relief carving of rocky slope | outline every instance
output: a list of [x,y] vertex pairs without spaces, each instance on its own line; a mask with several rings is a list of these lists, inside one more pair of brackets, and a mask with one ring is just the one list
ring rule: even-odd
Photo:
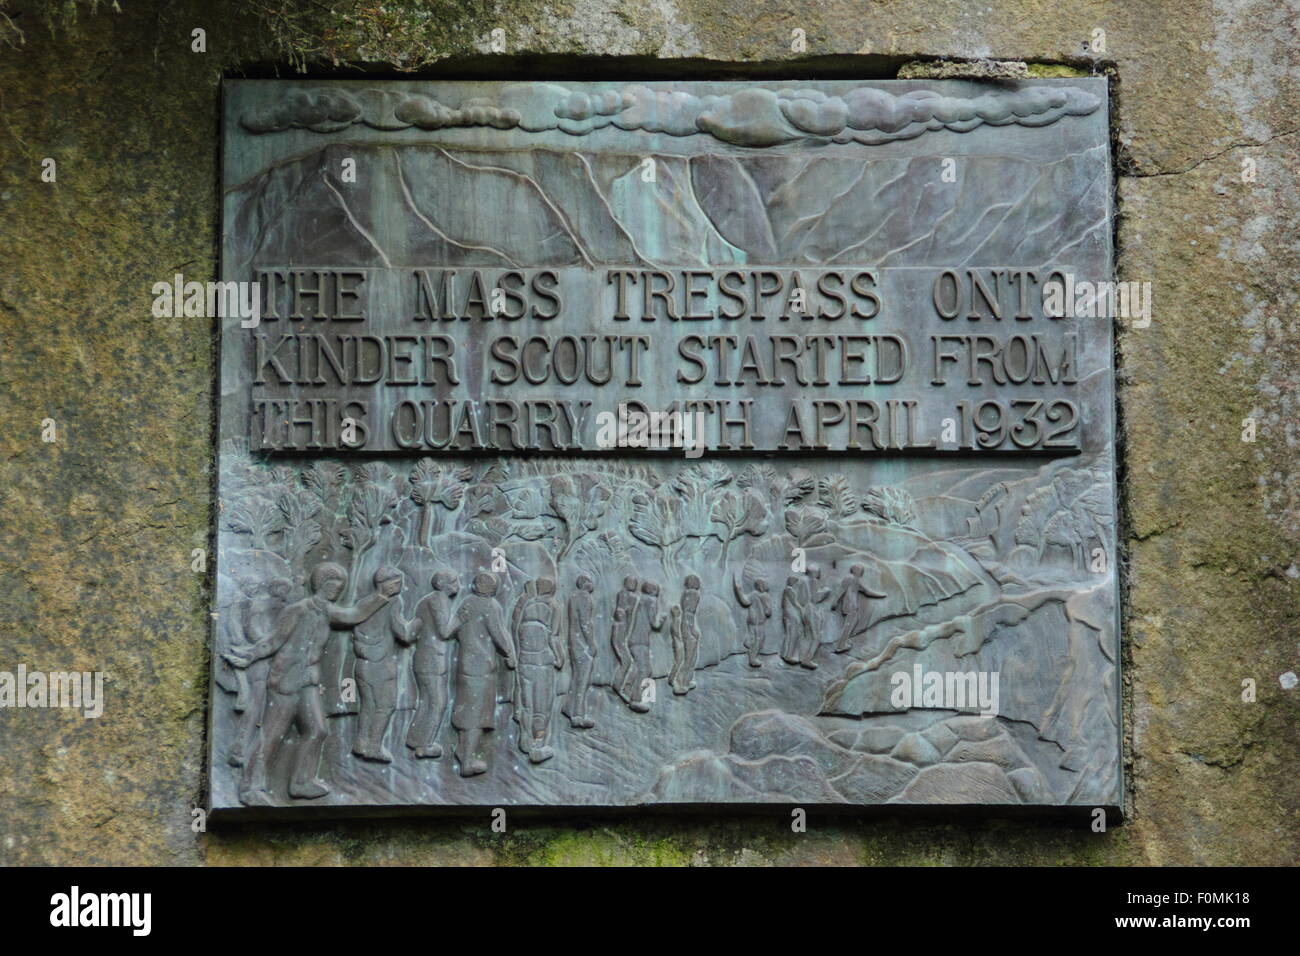
[[[549,150],[464,150],[451,147],[338,144],[271,168],[233,190],[236,206],[234,261],[244,270],[255,260],[263,264],[348,262],[359,266],[510,267],[542,265],[629,266],[761,264],[971,267],[1014,264],[1032,267],[1093,260],[1104,253],[1108,228],[1104,213],[1086,217],[1079,211],[1107,209],[1104,146],[1048,163],[1019,157],[969,157],[959,164],[956,183],[940,183],[941,157],[881,158],[796,154],[657,156],[655,182],[642,181],[643,156]],[[374,189],[394,198],[397,206],[379,217],[365,199]],[[493,211],[510,220],[511,228],[480,234],[481,218]],[[344,157],[355,159],[363,191],[339,179]]]

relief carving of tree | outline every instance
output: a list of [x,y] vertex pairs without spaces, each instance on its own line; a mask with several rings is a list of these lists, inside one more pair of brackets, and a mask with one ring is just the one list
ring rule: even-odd
[[752,489],[740,491],[726,491],[713,507],[712,519],[721,529],[720,538],[722,542],[718,563],[720,567],[725,567],[732,543],[738,538],[746,534],[756,536],[763,534],[768,528],[767,508],[758,492]]
[[713,536],[721,539],[721,535],[715,527],[715,514],[721,502],[724,486],[732,481],[732,473],[728,467],[715,461],[691,467],[678,474],[671,483],[672,491],[680,497],[681,505],[677,517],[684,534],[689,537],[702,538]]
[[915,519],[915,501],[908,492],[891,486],[879,486],[871,488],[862,500],[861,507],[867,513],[892,523],[909,527]]
[[484,481],[469,486],[463,498],[463,504],[459,520],[467,524],[486,515],[503,514],[510,510],[509,504],[498,485]]
[[300,477],[302,485],[319,503],[318,520],[325,545],[323,551],[328,560],[337,556],[342,545],[335,530],[342,517],[344,491],[348,482],[349,474],[345,467],[335,462],[318,461],[303,470]]
[[631,565],[632,559],[629,549],[621,533],[612,531],[608,531],[586,538],[577,548],[575,557],[578,565],[603,587],[609,582],[614,582],[622,577],[625,569]]
[[322,536],[321,523],[314,518],[321,510],[320,500],[302,490],[283,493],[279,498],[277,504],[282,517],[282,533],[281,547],[282,555],[299,573],[305,570],[307,556],[320,541]]
[[809,507],[797,507],[786,510],[784,518],[785,527],[797,546],[803,548],[810,548],[832,543],[835,537],[828,529],[827,516],[821,510]]
[[247,534],[251,537],[249,548],[271,550],[271,538],[281,530],[281,513],[275,505],[257,498],[250,498],[234,505],[225,511],[225,524],[228,529],[237,533]]
[[467,467],[456,469],[439,465],[431,459],[426,458],[418,461],[409,474],[410,498],[420,507],[421,515],[418,544],[431,549],[433,538],[442,532],[442,508],[453,512],[460,504],[473,471]]
[[826,509],[832,518],[848,517],[858,510],[858,498],[851,488],[847,478],[841,474],[834,474],[823,477],[818,483],[818,505]]
[[381,528],[392,523],[395,517],[399,499],[391,483],[391,473],[387,466],[377,463],[370,463],[357,470],[357,480],[352,489],[352,494],[347,513],[347,525],[340,533],[341,544],[352,552],[352,573],[349,581],[348,600],[354,599],[362,573],[364,559],[375,547],[379,541]]
[[780,498],[783,505],[791,505],[812,494],[816,488],[816,478],[805,468],[794,468],[789,473],[781,488]]
[[594,475],[582,473],[574,476],[560,475],[554,476],[550,482],[550,505],[556,515],[564,525],[564,542],[557,558],[557,562],[563,559],[576,542],[584,536],[597,528],[607,509],[611,494],[610,490],[599,483]]
[[749,465],[736,476],[736,484],[741,488],[754,490],[773,503],[779,503],[783,482],[775,468],[768,464],[764,462]]
[[633,509],[629,524],[629,531],[637,539],[658,549],[661,563],[665,571],[676,572],[676,552],[686,540],[686,533],[680,521],[681,499],[670,486],[664,485],[651,494],[636,494],[631,501]]
[[510,477],[510,468],[507,459],[497,458],[487,465],[480,480],[481,482],[494,485],[501,484]]
[[494,548],[511,539],[534,541],[558,535],[557,521],[544,510],[548,506],[545,496],[534,487],[516,482],[512,484],[490,483],[485,480],[468,486],[464,496],[460,516],[461,530],[482,540],[490,547]]

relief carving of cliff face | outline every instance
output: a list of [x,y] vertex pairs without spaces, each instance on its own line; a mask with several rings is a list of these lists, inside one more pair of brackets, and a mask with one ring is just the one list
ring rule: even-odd
[[[324,84],[306,89],[253,81],[232,85],[227,103],[224,280],[249,281],[266,269],[465,270],[716,270],[869,269],[885,305],[870,331],[894,333],[920,367],[911,381],[833,388],[819,423],[856,402],[935,438],[838,449],[830,442],[708,450],[700,457],[622,449],[532,444],[498,455],[452,441],[443,452],[376,444],[414,390],[353,382],[328,394],[373,404],[367,445],[316,447],[269,455],[254,448],[250,397],[274,370],[275,334],[335,328],[308,315],[224,329],[210,787],[213,808],[691,803],[1118,805],[1120,788],[1112,384],[1109,320],[1071,329],[1026,315],[935,317],[930,295],[892,304],[888,296],[942,270],[1046,276],[1065,267],[1097,280],[1110,276],[1109,174],[1103,85],[1071,82],[997,89],[965,84],[646,84]],[[497,391],[484,335],[537,333],[537,328],[492,329],[487,306],[476,317],[437,323],[437,331],[483,350],[460,358],[459,379],[419,393],[436,404],[551,395],[523,382]],[[548,336],[624,331],[647,335],[646,364],[677,358],[682,335],[716,323],[622,322],[586,298],[540,328]],[[777,353],[776,370],[741,370],[715,397],[753,401],[746,414],[765,421],[826,373]],[[629,401],[666,399],[671,378],[646,373],[645,388],[576,386],[591,415]],[[986,334],[944,392],[933,386],[947,371],[924,352],[936,333]],[[394,300],[371,301],[386,313],[333,330],[355,336],[413,330]],[[1024,354],[1040,371],[1017,380],[1003,338],[1037,329],[1051,327]],[[1067,402],[1078,425],[1067,448],[1034,439],[1060,419],[1050,401]],[[325,397],[308,381],[328,371],[320,364],[280,394],[304,401]],[[763,331],[756,314],[700,335]],[[451,407],[444,434],[478,432]],[[964,425],[941,419],[958,398],[972,409]],[[971,441],[938,438],[949,425],[971,433]]]

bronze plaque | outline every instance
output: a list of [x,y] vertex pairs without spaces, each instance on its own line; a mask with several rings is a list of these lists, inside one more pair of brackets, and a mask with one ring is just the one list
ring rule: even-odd
[[224,131],[222,318],[217,589],[209,745],[211,808],[220,811],[532,806],[957,804],[1116,807],[1121,801],[1112,323],[1117,311],[1141,309],[1141,291],[1111,282],[1111,185],[1105,80],[1057,79],[987,85],[963,81],[565,83],[233,81],[226,85]]

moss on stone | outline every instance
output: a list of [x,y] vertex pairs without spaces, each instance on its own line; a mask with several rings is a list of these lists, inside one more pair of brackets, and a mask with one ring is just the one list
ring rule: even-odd
[[1084,77],[1092,75],[1092,71],[1077,67],[1058,63],[1027,63],[1027,71],[1030,76],[1038,78],[1063,77]]

